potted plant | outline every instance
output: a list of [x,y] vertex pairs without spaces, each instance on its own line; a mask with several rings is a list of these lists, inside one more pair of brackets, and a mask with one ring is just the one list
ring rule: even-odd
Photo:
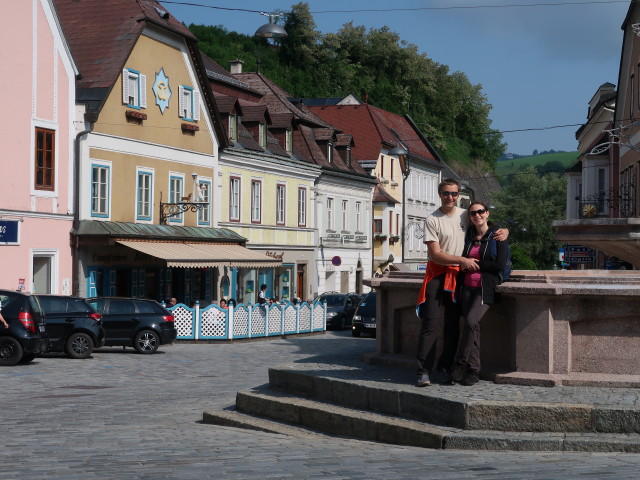
[[398,235],[391,235],[389,238],[390,243],[394,243],[400,240],[400,236]]
[[378,240],[383,241],[387,239],[387,235],[383,234],[375,234],[374,237],[374,239]]

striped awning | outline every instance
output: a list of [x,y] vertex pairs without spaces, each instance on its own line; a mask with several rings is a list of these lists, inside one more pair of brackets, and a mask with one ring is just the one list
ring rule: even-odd
[[219,267],[244,268],[256,268],[273,267],[281,265],[281,260],[270,257],[237,244],[180,242],[142,241],[122,240],[116,240],[117,243],[140,252],[166,261],[168,267],[187,268]]

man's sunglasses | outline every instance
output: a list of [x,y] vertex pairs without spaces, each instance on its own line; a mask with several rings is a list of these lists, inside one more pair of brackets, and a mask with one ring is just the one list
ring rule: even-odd
[[487,209],[480,209],[473,211],[469,211],[469,215],[471,216],[478,215],[482,215],[487,212]]
[[459,193],[459,192],[444,191],[439,195],[444,196],[450,196],[454,198],[458,197]]

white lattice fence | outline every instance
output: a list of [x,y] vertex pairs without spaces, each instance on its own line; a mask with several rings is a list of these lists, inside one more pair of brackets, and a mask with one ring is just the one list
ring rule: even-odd
[[201,331],[200,338],[227,338],[228,310],[223,309],[214,304],[205,309],[200,311],[201,317]]
[[255,337],[261,337],[283,333],[288,334],[303,332],[318,331],[324,328],[325,306],[319,303],[311,305],[304,303],[298,306],[287,303],[282,305],[274,305],[270,307],[239,305],[233,310],[233,317],[232,328],[230,328],[230,319],[232,310],[222,309],[216,305],[211,305],[203,310],[189,308],[182,304],[169,309],[173,313],[178,334],[178,339],[188,340],[209,339],[225,339]]
[[283,309],[284,317],[285,317],[284,322],[284,327],[285,333],[295,333],[297,330],[297,312],[296,307],[291,304],[287,304]]
[[238,305],[234,310],[233,333],[233,337],[248,337],[249,333],[249,310],[247,306],[242,305]]
[[251,336],[266,336],[266,307],[255,305],[251,310]]
[[307,306],[307,308],[301,308],[298,313],[299,331],[302,332],[306,332],[311,331],[311,319],[310,310]]
[[174,317],[175,326],[177,330],[177,336],[179,337],[192,339],[195,338],[194,325],[194,314],[195,310],[182,305],[178,305],[171,310]]
[[267,335],[271,335],[281,333],[282,319],[283,313],[281,307],[277,305],[274,305],[269,308],[268,313],[268,322]]

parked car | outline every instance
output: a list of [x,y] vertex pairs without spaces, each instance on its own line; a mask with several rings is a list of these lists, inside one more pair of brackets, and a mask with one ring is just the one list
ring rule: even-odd
[[352,336],[359,337],[362,333],[366,333],[376,335],[376,291],[371,291],[364,297],[358,306],[354,314],[352,322]]
[[19,293],[14,291],[0,290],[0,298],[2,315],[8,324],[9,329],[0,324],[0,366],[11,366],[21,363],[27,363],[33,360],[38,354],[46,352],[48,347],[48,341],[42,309],[36,298],[26,294]]
[[104,345],[105,334],[102,326],[101,315],[82,298],[62,295],[48,295],[34,294],[41,306],[44,315],[47,333],[49,337],[49,352],[64,352],[70,357],[76,359],[84,359],[89,357],[95,349]]
[[333,292],[326,292],[317,297],[314,302],[319,302],[326,303],[326,316],[327,328],[331,328],[343,329],[350,325],[356,308],[362,297],[360,294],[351,293],[349,294]]
[[94,297],[86,300],[101,314],[106,337],[105,346],[127,346],[135,348],[139,353],[148,354],[156,352],[159,346],[173,343],[177,336],[173,314],[156,301],[146,299],[114,297]]

